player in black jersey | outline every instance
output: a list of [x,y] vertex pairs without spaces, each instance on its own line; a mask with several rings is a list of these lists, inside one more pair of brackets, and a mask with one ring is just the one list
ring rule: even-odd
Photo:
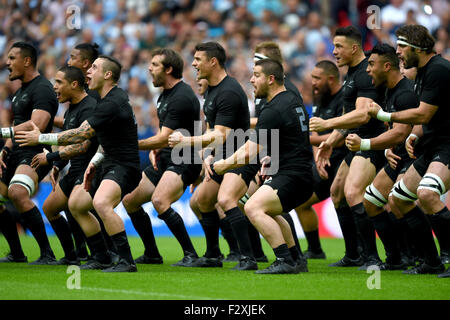
[[[201,136],[185,137],[178,132],[172,134],[169,138],[169,145],[183,147],[198,146],[202,147],[213,146],[216,158],[223,158],[235,151],[244,142],[239,137],[239,130],[242,137],[249,128],[250,124],[247,96],[238,82],[227,74],[225,67],[226,54],[222,46],[216,42],[207,42],[196,45],[192,66],[198,71],[197,79],[205,78],[209,81],[203,108],[205,114],[207,126],[207,132]],[[205,232],[207,247],[205,255],[196,261],[193,266],[204,267],[222,267],[222,256],[219,246],[219,232],[220,220],[215,206],[217,202],[230,220],[231,227],[239,245],[241,257],[234,270],[256,270],[257,266],[248,236],[248,224],[244,215],[238,207],[238,201],[246,193],[250,181],[255,175],[257,171],[243,169],[229,173],[223,177],[216,174],[210,174],[208,170],[213,157],[208,155],[205,159],[205,179],[196,189],[193,195],[193,199],[202,215],[200,222]]]
[[[297,214],[305,234],[306,239],[308,243],[308,249],[305,253],[305,257],[311,259],[325,259],[326,256],[321,247],[318,228],[318,217],[312,205],[324,200],[330,196],[330,188],[340,164],[348,152],[342,140],[341,146],[335,148],[330,158],[330,166],[325,168],[328,176],[325,180],[321,178],[314,163],[313,166],[313,184],[314,192],[309,200],[296,209]],[[324,119],[328,119],[342,115],[342,85],[340,81],[339,70],[335,64],[328,60],[322,60],[317,63],[311,73],[312,80],[313,100],[314,104],[313,109],[314,116]],[[310,138],[311,145],[313,146],[313,153],[317,152],[317,147],[328,138],[332,131],[332,129],[318,133],[312,132]]]
[[171,49],[157,49],[152,52],[152,58],[149,69],[155,87],[162,87],[163,91],[158,98],[157,109],[159,121],[159,131],[155,136],[139,141],[139,149],[144,150],[151,150],[152,163],[143,172],[139,186],[123,199],[123,204],[143,242],[145,247],[144,255],[136,259],[137,263],[161,264],[163,260],[157,248],[149,216],[141,206],[151,200],[159,218],[165,222],[180,244],[184,254],[184,258],[173,266],[190,266],[198,257],[182,219],[182,217],[170,206],[183,195],[185,189],[197,179],[201,170],[201,164],[194,164],[194,150],[187,150],[191,154],[180,154],[181,161],[176,161],[172,156],[172,149],[168,147],[168,136],[176,130],[187,130],[190,135],[194,135],[195,125],[199,123],[200,115],[200,107],[199,102],[191,87],[182,81],[182,77],[184,62],[180,55]]
[[[122,69],[120,63],[112,57],[100,55],[93,63],[87,74],[90,89],[97,90],[102,98],[89,118],[82,123],[80,127],[55,134],[38,134],[38,141],[52,145],[69,145],[79,143],[96,136],[103,152],[96,154],[89,164],[84,175],[84,189],[79,188],[73,193],[69,202],[69,209],[79,223],[95,253],[95,258],[80,267],[84,269],[102,269],[106,272],[133,272],[137,271],[131,252],[122,219],[114,212],[114,208],[118,205],[124,196],[136,188],[140,178],[140,162],[138,153],[137,124],[126,92],[116,86]],[[117,249],[121,260],[116,264],[112,264],[98,221],[89,211],[93,208],[97,211]],[[17,141],[23,144],[36,143],[35,131],[16,134]]]
[[[345,256],[339,261],[331,266],[346,266],[363,265],[362,269],[372,264],[377,264],[380,260],[377,251],[375,233],[373,225],[365,211],[363,203],[365,188],[371,183],[377,172],[385,163],[384,151],[367,151],[349,152],[337,172],[331,188],[331,196],[337,212],[346,246]],[[367,108],[371,102],[380,100],[381,96],[372,84],[372,80],[366,71],[368,61],[362,49],[361,33],[353,26],[337,28],[333,41],[335,47],[333,51],[339,67],[348,66],[348,71],[343,86],[343,116],[326,120],[316,117],[310,118],[310,130],[319,132],[330,129],[349,129],[349,133],[356,133],[362,138],[370,138],[378,135],[385,131],[384,125],[373,121],[367,113]],[[316,156],[319,172],[326,176],[323,164],[328,164],[333,145],[344,138],[347,132],[343,134],[340,130],[334,130],[327,140],[320,145]],[[358,250],[357,239],[359,233],[363,251],[363,257],[361,257]],[[335,190],[344,190],[343,195]],[[342,203],[345,195],[346,204]]]
[[[399,28],[396,32],[397,38],[397,53],[405,68],[418,67],[414,88],[420,99],[419,107],[391,113],[383,111],[378,105],[372,104],[369,110],[370,115],[380,120],[412,124],[416,125],[413,129],[413,133],[420,138],[417,147],[422,149],[421,155],[416,159],[393,190],[394,203],[407,220],[421,246],[417,249],[424,255],[424,263],[404,272],[409,274],[442,273],[445,269],[439,257],[430,227],[421,209],[416,205],[415,200],[419,200],[422,208],[430,217],[431,224],[436,234],[441,238],[440,242],[449,244],[450,238],[449,211],[439,197],[446,192],[450,186],[450,172],[449,168],[450,154],[450,116],[448,106],[448,84],[450,80],[450,62],[433,52],[435,41],[426,28],[419,25],[409,25]],[[450,273],[448,269],[441,277],[449,277]]]
[[[51,173],[51,178],[53,189],[44,203],[42,208],[61,243],[65,256],[54,264],[80,264],[71,235],[70,227],[67,221],[60,213],[62,210],[68,211],[68,202],[74,189],[82,188],[83,178],[87,165],[98,149],[98,143],[96,137],[86,140],[81,143],[58,148],[60,150],[50,153],[46,151],[35,156],[32,161],[31,166],[36,169],[42,166],[52,165],[56,162],[64,162],[70,159],[70,168],[66,175],[58,183],[59,172],[58,165],[54,166]],[[84,89],[85,77],[82,71],[75,67],[66,66],[59,69],[55,76],[54,90],[60,103],[70,102],[70,105],[64,115],[65,120],[62,130],[67,130],[78,128],[84,121],[90,117],[97,103],[95,99],[88,95]]]
[[44,132],[50,132],[53,125],[53,120],[58,108],[58,103],[50,82],[41,75],[36,69],[37,51],[32,45],[24,42],[15,42],[8,52],[6,65],[10,73],[9,80],[20,80],[22,84],[14,96],[12,102],[12,109],[14,120],[12,128],[1,128],[1,138],[7,139],[0,155],[0,173],[1,177],[0,188],[0,226],[12,252],[0,261],[5,262],[26,262],[27,260],[21,248],[16,226],[9,213],[4,209],[3,202],[10,200],[21,215],[25,226],[29,229],[37,241],[40,248],[40,257],[30,264],[46,264],[55,261],[54,255],[49,243],[40,211],[31,199],[38,187],[38,183],[48,174],[48,168],[41,168],[36,171],[31,167],[32,158],[38,153],[42,152],[42,146],[28,147],[21,147],[14,140],[14,132],[21,130],[30,130],[33,122]]
[[[265,98],[267,102],[263,107],[256,127],[256,131],[245,144],[229,157],[214,163],[212,169],[219,174],[223,174],[228,171],[241,166],[255,158],[262,151],[271,157],[271,169],[277,172],[272,172],[271,176],[250,198],[245,205],[245,213],[253,224],[268,242],[273,249],[277,259],[267,269],[255,271],[256,273],[263,274],[296,273],[307,270],[306,266],[296,250],[289,250],[286,241],[286,230],[291,231],[288,223],[280,216],[284,212],[288,212],[310,198],[313,189],[309,188],[312,182],[311,167],[311,153],[306,109],[296,95],[286,90],[284,83],[283,67],[279,62],[269,59],[263,59],[255,63],[254,71],[251,81],[255,89],[255,98]],[[265,133],[272,138],[263,139]]]
[[[388,202],[390,192],[394,184],[404,173],[412,162],[405,149],[404,142],[411,132],[412,125],[396,123],[389,130],[378,136],[370,139],[362,139],[356,134],[349,134],[346,139],[346,143],[351,151],[366,150],[380,150],[394,148],[393,152],[400,158],[393,169],[390,164],[385,165],[378,173],[371,185],[367,186],[364,198],[364,206],[385,248],[386,254],[386,263],[379,265],[383,270],[407,269],[407,261],[402,259],[398,240],[401,233],[396,230],[394,218],[389,216],[384,207]],[[375,87],[382,86],[386,87],[385,105],[389,113],[418,107],[419,100],[413,89],[413,82],[403,76],[400,72],[399,60],[393,47],[387,44],[377,44],[371,51],[367,71],[372,78]],[[394,214],[400,215],[391,203],[390,207]]]

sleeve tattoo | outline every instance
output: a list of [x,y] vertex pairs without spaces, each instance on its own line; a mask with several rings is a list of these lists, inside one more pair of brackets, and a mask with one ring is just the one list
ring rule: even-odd
[[87,121],[84,121],[81,125],[81,126],[77,128],[64,131],[58,134],[58,145],[68,145],[77,144],[89,139],[95,135],[95,130],[91,127]]

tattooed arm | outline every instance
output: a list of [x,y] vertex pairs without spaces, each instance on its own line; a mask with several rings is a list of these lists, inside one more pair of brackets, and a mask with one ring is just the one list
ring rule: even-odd
[[61,146],[76,144],[80,143],[93,137],[96,133],[94,129],[90,125],[86,119],[80,126],[80,127],[60,132],[61,133],[52,133],[42,134],[37,126],[32,122],[31,122],[33,129],[30,131],[20,131],[16,133],[15,138],[16,142],[18,142],[20,146],[34,146],[39,144],[56,145],[63,145]]
[[62,160],[69,160],[76,156],[86,153],[89,148],[92,142],[88,139],[80,143],[69,145],[62,148],[59,151],[60,156]]

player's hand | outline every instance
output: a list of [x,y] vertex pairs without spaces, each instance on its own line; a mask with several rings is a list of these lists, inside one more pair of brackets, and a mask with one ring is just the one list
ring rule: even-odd
[[96,169],[95,165],[93,163],[89,163],[89,164],[84,174],[83,183],[83,187],[88,193],[91,187],[92,181],[95,175]]
[[31,131],[19,131],[15,134],[14,138],[17,143],[19,143],[20,148],[21,147],[26,146],[35,146],[39,144],[38,140],[41,133],[38,127],[31,121],[32,122],[30,122],[33,128]]
[[174,131],[168,138],[168,142],[169,146],[173,148],[173,147],[177,146],[181,147],[185,146],[189,146],[189,144],[185,141],[184,137],[185,138],[179,131]]
[[214,170],[217,174],[221,175],[225,174],[227,170],[226,169],[227,167],[224,160],[223,159],[213,163],[212,166]]
[[368,113],[369,115],[374,118],[377,118],[377,113],[378,115],[379,110],[381,110],[381,108],[376,102],[372,102],[369,104]]
[[214,157],[211,155],[210,155],[204,159],[205,177],[205,181],[209,181],[213,175],[214,174],[212,168],[211,170],[211,165],[214,161]]
[[266,156],[262,158],[260,162],[261,162],[261,167],[258,173],[259,173],[259,175],[263,181],[267,180],[269,177],[269,175],[267,174],[269,170],[271,161],[271,157],[270,156]]
[[160,150],[151,150],[149,153],[149,158],[150,162],[155,170],[158,171],[157,162],[159,156]]
[[358,151],[360,150],[361,140],[361,138],[356,134],[349,134],[346,138],[345,143],[348,149],[353,152]]
[[59,176],[60,172],[59,168],[55,166],[54,165],[50,174],[50,178],[52,186],[53,191],[55,191],[56,186],[59,180]]
[[49,153],[49,151],[45,149],[42,150],[45,150],[41,153],[35,155],[32,160],[31,165],[32,168],[35,169],[39,168],[40,166],[44,166],[49,165],[48,161],[47,160],[47,153]]
[[406,139],[405,144],[405,148],[410,158],[415,159],[417,158],[414,153],[415,146],[418,140],[416,136],[415,135],[411,135]]
[[329,129],[327,126],[327,121],[321,118],[317,117],[312,117],[311,119],[310,117],[309,125],[310,131],[320,132]]
[[399,160],[401,160],[401,157],[395,154],[391,149],[387,149],[385,155],[389,164],[391,168],[395,170],[397,166]]
[[325,168],[326,166],[330,166],[330,162],[329,160],[331,156],[333,149],[333,147],[325,141],[324,141],[319,145],[315,160],[316,164],[316,167],[321,178],[325,180],[328,179],[328,173]]

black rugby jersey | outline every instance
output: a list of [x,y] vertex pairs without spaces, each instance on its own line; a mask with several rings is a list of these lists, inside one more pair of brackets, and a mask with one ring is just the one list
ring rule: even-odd
[[[382,88],[377,89],[373,86],[371,78],[366,71],[368,64],[368,59],[366,58],[357,65],[349,68],[342,87],[343,95],[342,97],[343,101],[343,112],[346,113],[353,111],[356,107],[356,100],[360,97],[370,98],[376,102],[383,108],[383,97],[384,89]],[[362,138],[369,138],[377,136],[385,131],[384,124],[375,118],[371,118],[369,122],[358,127],[349,130],[350,133],[355,133]]]
[[[420,102],[418,96],[414,93],[413,88],[413,82],[407,78],[403,78],[394,88],[387,89],[386,94],[385,106],[386,110],[390,113],[418,107]],[[394,153],[399,156],[404,160],[408,160],[409,158],[403,142],[394,148]],[[390,125],[392,129],[392,124],[390,124]]]
[[[50,120],[46,128],[43,132],[48,133],[52,131],[54,118],[57,112],[59,105],[52,84],[46,78],[40,75],[26,83],[22,83],[22,86],[18,89],[12,100],[13,125],[16,126],[30,120],[34,110],[43,110],[49,112],[51,116]],[[20,147],[23,149],[35,150],[41,153],[42,149],[42,145],[31,147]],[[18,144],[14,142],[14,148],[18,148]]]
[[[195,132],[195,126],[196,122],[200,121],[200,104],[198,99],[191,87],[181,80],[172,88],[163,90],[157,101],[157,112],[159,120],[159,126],[160,130],[163,126],[173,130],[182,129],[187,130],[190,136],[194,136]],[[161,157],[169,157],[173,148],[167,147],[161,150]],[[194,153],[191,149],[191,157],[194,157]]]
[[[290,91],[296,95],[300,100],[303,105],[303,99],[301,94],[296,86],[286,77],[284,79],[284,84],[287,91]],[[258,118],[260,114],[261,110],[266,102],[266,99],[262,99],[258,98],[259,99],[255,99],[255,117]]]
[[113,162],[125,166],[140,169],[140,162],[138,146],[137,124],[134,113],[130,104],[127,93],[116,86],[108,92],[108,93],[96,106],[92,114],[87,121],[96,132],[98,142],[103,148],[105,155],[105,162]]
[[[254,142],[260,144],[267,150],[267,154],[271,157],[271,168],[279,168],[277,173],[289,175],[311,174],[312,165],[311,163],[312,153],[309,138],[309,122],[308,115],[302,103],[296,95],[289,91],[283,91],[275,96],[270,102],[266,103],[261,111],[255,130],[255,134],[252,134],[250,139]],[[278,130],[277,135],[277,139],[271,141],[271,133],[273,129]],[[267,139],[262,138],[267,131]],[[278,155],[274,153],[278,151]]]
[[450,62],[439,55],[434,55],[427,64],[418,70],[414,86],[414,90],[419,97],[420,101],[439,107],[429,123],[423,125],[424,136],[418,141],[422,144],[429,144],[449,142],[450,138],[450,109],[449,105],[450,93]]
[[[205,99],[203,109],[206,119],[210,129],[213,129],[215,125],[225,126],[235,130],[240,129],[247,131],[250,127],[250,119],[247,96],[238,81],[227,75],[217,86],[209,86],[205,94]],[[235,136],[233,141],[227,140],[223,145],[223,157],[226,158],[231,155],[241,146],[243,142]],[[233,145],[233,148],[226,149],[226,145]]]
[[[325,120],[341,116],[343,108],[342,97],[342,88],[334,95],[330,95],[325,97],[321,103],[321,105],[313,106],[313,117],[319,117]],[[332,157],[334,158],[341,157],[349,151],[344,145],[333,149]],[[324,130],[326,131],[319,132],[318,135],[323,135],[331,133],[334,130]]]
[[[70,104],[64,115],[64,121],[62,130],[68,130],[72,129],[77,128],[86,120],[91,116],[93,111],[96,106],[97,102],[94,98],[88,95],[82,100],[77,104]],[[73,157],[70,161],[72,170],[85,170],[89,163],[91,159],[97,151],[98,147],[97,137],[95,136],[90,139],[91,143],[89,148],[86,153]]]

